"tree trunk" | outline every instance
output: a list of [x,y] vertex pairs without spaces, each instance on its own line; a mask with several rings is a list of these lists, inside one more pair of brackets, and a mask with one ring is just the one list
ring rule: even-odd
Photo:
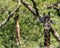
[[20,33],[19,22],[18,20],[19,16],[15,16],[14,20],[15,18],[15,22],[16,32],[16,41],[18,48],[20,48]]

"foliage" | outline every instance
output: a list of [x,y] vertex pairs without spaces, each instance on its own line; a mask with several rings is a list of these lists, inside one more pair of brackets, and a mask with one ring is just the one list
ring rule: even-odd
[[[14,15],[19,14],[19,21],[21,33],[21,41],[22,43],[21,48],[37,48],[41,46],[41,48],[43,47],[44,37],[44,33],[43,29],[44,31],[43,25],[29,10],[22,5],[20,9],[19,8],[19,12],[14,14],[13,16],[16,16]],[[1,28],[0,29],[0,48],[16,48],[16,40],[15,42],[16,38],[15,40],[16,36],[16,35],[15,31],[16,33],[15,29],[14,18],[13,20],[14,17],[10,19],[8,23]],[[36,0],[37,6],[39,10],[39,13],[43,15],[44,11],[47,15],[48,10],[49,11],[51,12],[51,20],[53,20],[53,23],[51,23],[52,25],[58,32],[58,34],[60,30],[60,26],[59,23],[60,25],[59,19],[60,21],[60,17],[57,15],[57,11],[52,9],[47,10],[49,9],[46,8],[48,4],[49,5],[53,4],[57,2],[57,0]],[[0,0],[0,22],[1,22],[7,17],[8,13],[6,13],[2,7],[3,7],[9,12],[10,12],[15,8],[18,3],[17,4],[17,0]],[[58,46],[58,43],[52,35],[51,33],[51,45],[55,46],[55,48]],[[31,0],[26,1],[29,2],[30,5],[32,5]]]

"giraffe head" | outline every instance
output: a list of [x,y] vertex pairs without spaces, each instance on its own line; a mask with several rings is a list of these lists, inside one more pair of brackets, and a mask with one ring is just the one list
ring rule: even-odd
[[50,28],[50,13],[49,11],[47,16],[45,13],[43,14],[44,22],[44,28],[45,30],[49,30]]
[[49,11],[47,16],[44,12],[43,15],[44,22],[46,22],[50,21],[50,13]]

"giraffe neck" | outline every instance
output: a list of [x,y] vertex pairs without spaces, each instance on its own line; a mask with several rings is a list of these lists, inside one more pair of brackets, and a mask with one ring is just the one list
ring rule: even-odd
[[48,31],[44,30],[44,46],[49,46],[50,44],[50,31]]
[[50,44],[50,25],[49,21],[47,22],[45,22],[44,25],[44,46],[49,46]]

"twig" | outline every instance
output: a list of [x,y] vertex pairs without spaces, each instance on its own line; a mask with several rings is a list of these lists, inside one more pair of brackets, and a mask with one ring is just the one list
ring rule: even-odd
[[0,23],[0,27],[1,27],[8,22],[11,17],[13,17],[13,14],[19,9],[21,5],[20,0],[18,0],[19,2],[18,6],[9,14],[5,20]]

